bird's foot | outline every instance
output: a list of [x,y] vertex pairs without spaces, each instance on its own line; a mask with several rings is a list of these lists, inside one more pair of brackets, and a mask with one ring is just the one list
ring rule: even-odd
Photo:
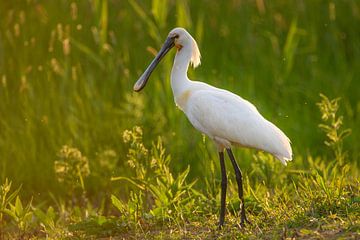
[[224,222],[219,222],[218,226],[218,230],[221,230],[223,228],[224,224]]
[[244,228],[246,224],[252,225],[251,224],[251,222],[245,217],[247,216],[242,216],[241,219],[240,224],[241,228]]

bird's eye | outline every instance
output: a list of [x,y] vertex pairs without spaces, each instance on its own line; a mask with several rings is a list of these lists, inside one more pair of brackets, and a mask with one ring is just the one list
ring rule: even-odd
[[179,37],[179,35],[177,34],[176,35],[175,34],[173,38],[175,39],[178,39]]

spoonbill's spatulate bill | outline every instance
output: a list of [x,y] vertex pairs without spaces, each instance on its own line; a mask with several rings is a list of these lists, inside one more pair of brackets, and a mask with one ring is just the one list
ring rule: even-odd
[[222,176],[221,189],[221,204],[219,226],[220,227],[224,224],[227,181],[224,158],[224,149],[228,154],[235,172],[239,196],[241,203],[241,219],[240,223],[243,227],[245,222],[249,222],[246,217],[244,203],[243,192],[242,175],[232,152],[231,146],[239,146],[253,148],[267,152],[271,154],[281,161],[284,165],[292,159],[292,151],[288,137],[278,128],[273,124],[264,118],[258,111],[254,105],[240,97],[228,91],[211,86],[202,82],[194,81],[188,79],[187,74],[188,67],[190,63],[196,68],[200,63],[200,53],[197,44],[190,34],[184,28],[174,28],[169,34],[164,44],[154,59],[134,86],[134,91],[139,91],[144,88],[152,72],[156,66],[171,48],[176,47],[177,51],[171,73],[171,86],[176,104],[186,115],[189,120],[195,128],[210,137],[215,143],[218,149]]

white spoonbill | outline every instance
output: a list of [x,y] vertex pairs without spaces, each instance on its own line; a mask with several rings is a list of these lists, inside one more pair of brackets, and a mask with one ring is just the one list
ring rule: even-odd
[[171,30],[165,42],[157,55],[139,79],[134,86],[134,91],[139,91],[144,88],[152,72],[161,60],[171,48],[176,47],[177,51],[171,73],[171,85],[176,105],[184,112],[191,123],[195,128],[209,137],[215,142],[219,155],[222,176],[221,189],[221,205],[219,223],[220,228],[224,225],[227,179],[224,158],[224,150],[226,149],[232,164],[235,171],[239,197],[241,202],[241,218],[240,225],[244,226],[246,222],[250,222],[246,219],[243,193],[242,174],[237,164],[230,146],[239,146],[253,148],[267,152],[271,154],[281,161],[284,165],[292,159],[292,151],[289,138],[277,127],[272,123],[265,119],[258,111],[254,105],[237,95],[228,91],[211,86],[202,82],[194,81],[190,80],[187,76],[187,71],[190,62],[196,68],[200,63],[200,53],[197,44],[191,35],[184,28],[176,28]]

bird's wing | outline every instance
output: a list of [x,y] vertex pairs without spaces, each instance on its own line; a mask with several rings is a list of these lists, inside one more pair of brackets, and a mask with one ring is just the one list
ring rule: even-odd
[[217,89],[209,89],[205,90],[199,90],[194,92],[189,99],[185,113],[194,127],[206,134],[213,139],[219,138],[224,139],[234,144],[250,147],[266,151],[272,154],[278,158],[283,162],[291,159],[292,154],[289,140],[283,132],[273,124],[264,118],[251,103],[232,93],[225,90]]

